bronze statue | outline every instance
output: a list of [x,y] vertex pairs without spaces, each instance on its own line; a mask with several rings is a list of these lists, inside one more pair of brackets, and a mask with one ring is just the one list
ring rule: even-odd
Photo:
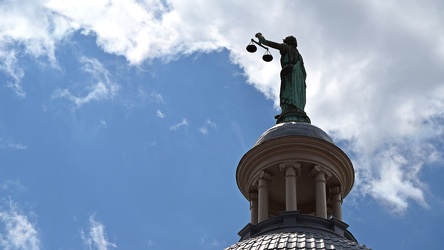
[[282,69],[280,73],[281,82],[280,91],[280,106],[282,110],[281,114],[276,116],[277,122],[278,123],[289,121],[310,122],[310,120],[304,111],[306,100],[306,73],[302,56],[297,49],[297,41],[295,37],[291,36],[286,37],[283,41],[283,43],[277,43],[272,41],[266,40],[260,32],[255,35],[259,41],[259,45],[263,44],[272,48],[279,50],[281,55],[280,61]]

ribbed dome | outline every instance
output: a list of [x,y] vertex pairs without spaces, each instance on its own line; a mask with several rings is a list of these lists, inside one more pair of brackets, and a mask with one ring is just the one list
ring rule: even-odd
[[294,135],[301,136],[313,137],[333,143],[332,139],[327,135],[324,131],[317,127],[308,123],[300,122],[284,122],[286,123],[281,123],[274,126],[270,128],[261,135],[257,141],[254,146],[256,146],[265,142],[279,137],[290,136]]
[[249,224],[240,231],[241,240],[237,243],[224,250],[324,250],[328,249],[355,250],[371,250],[364,245],[359,244],[351,233],[347,230],[348,224],[334,218],[326,219],[308,215],[301,214],[297,211],[282,212],[277,216],[257,224]]
[[226,250],[269,250],[273,249],[286,250],[324,250],[331,249],[354,250],[370,250],[367,247],[341,237],[332,234],[313,232],[280,232],[276,233],[268,234],[255,237],[239,242],[227,248]]

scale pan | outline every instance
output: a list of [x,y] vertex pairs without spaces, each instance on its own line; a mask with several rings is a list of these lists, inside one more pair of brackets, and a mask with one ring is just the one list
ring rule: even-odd
[[263,55],[262,59],[267,62],[269,62],[273,60],[273,56],[270,54],[267,54]]
[[246,48],[247,51],[251,53],[253,53],[257,51],[257,47],[253,44],[249,44]]

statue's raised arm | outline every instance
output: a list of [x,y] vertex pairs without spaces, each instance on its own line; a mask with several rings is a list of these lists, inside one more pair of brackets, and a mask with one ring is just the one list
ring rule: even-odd
[[297,49],[297,41],[295,37],[291,36],[286,37],[283,41],[283,43],[277,43],[266,39],[261,33],[257,33],[254,37],[258,38],[260,44],[279,50],[281,55],[280,61],[282,69],[280,73],[281,82],[280,91],[280,106],[282,110],[281,114],[276,116],[277,123],[285,122],[289,121],[306,122],[310,123],[310,120],[304,111],[306,100],[306,73],[302,57]]

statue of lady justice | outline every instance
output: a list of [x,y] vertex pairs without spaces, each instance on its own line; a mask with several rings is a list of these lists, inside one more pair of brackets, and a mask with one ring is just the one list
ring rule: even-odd
[[310,120],[304,111],[306,100],[306,73],[302,56],[300,54],[297,49],[297,41],[295,37],[291,36],[286,37],[281,44],[272,41],[266,40],[261,33],[258,33],[254,36],[259,39],[259,43],[270,47],[279,50],[281,55],[280,61],[282,69],[280,73],[281,82],[280,91],[280,106],[282,110],[281,114],[276,116],[277,122],[278,123],[289,121],[297,121],[310,123]]

